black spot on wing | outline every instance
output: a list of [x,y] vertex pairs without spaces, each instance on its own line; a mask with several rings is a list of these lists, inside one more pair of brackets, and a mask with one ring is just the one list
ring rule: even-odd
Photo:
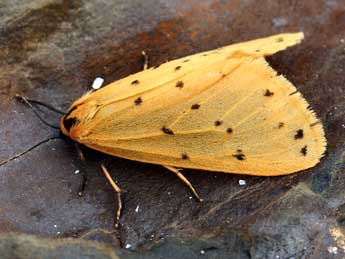
[[177,71],[181,69],[183,67],[181,66],[176,66],[175,69],[175,71]]
[[298,93],[298,90],[295,91],[289,94],[289,96],[291,96]]
[[182,153],[181,158],[185,160],[189,159],[189,157],[186,153]]
[[137,97],[139,98],[135,99],[134,103],[136,104],[134,105],[140,105],[143,101],[141,97]]
[[238,151],[237,149],[237,154],[231,155],[241,161],[245,160],[246,158],[245,154],[243,154],[241,150],[241,152],[238,152],[239,150]]
[[165,126],[164,126],[160,129],[166,134],[173,135],[174,134],[173,131]]
[[306,156],[307,154],[307,146],[304,146],[303,149],[302,147],[300,151],[303,156]]
[[267,88],[264,94],[264,96],[265,96],[269,97],[274,95],[274,92],[273,92],[268,89]]
[[130,83],[133,85],[138,85],[140,83],[139,80],[135,80]]
[[297,139],[301,139],[305,136],[304,135],[303,129],[298,129],[300,130],[297,130],[295,135],[294,138]]
[[223,123],[224,122],[220,120],[216,120],[214,124],[216,127],[222,125]]
[[195,110],[200,108],[200,105],[198,104],[193,104],[191,107],[191,109]]
[[176,86],[178,88],[183,88],[184,84],[183,81],[177,81]]

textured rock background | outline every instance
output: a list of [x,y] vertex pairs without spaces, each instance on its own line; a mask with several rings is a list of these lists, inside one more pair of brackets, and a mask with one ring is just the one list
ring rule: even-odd
[[[144,164],[117,158],[109,158],[109,170],[127,192],[124,197],[125,206],[120,229],[113,229],[116,200],[113,191],[100,171],[99,164],[106,156],[87,149],[89,180],[85,195],[81,198],[76,195],[81,176],[73,173],[81,167],[73,145],[62,140],[51,141],[0,167],[0,253],[7,258],[25,255],[29,257],[136,258],[140,256],[144,258],[197,258],[203,249],[205,258],[345,258],[345,178],[344,174],[345,100],[345,0],[272,1],[236,0],[144,0],[89,1],[37,0],[3,0],[0,4],[0,162],[57,133],[42,124],[26,106],[14,100],[14,94],[20,93],[64,109],[87,90],[96,76],[103,76],[108,83],[140,70],[142,49],[148,53],[150,66],[179,57],[228,44],[284,32],[304,31],[306,40],[301,44],[269,59],[273,67],[293,82],[306,98],[324,123],[329,147],[325,157],[316,168],[288,176],[269,178],[251,177],[186,170],[186,174],[205,200],[202,205],[190,198],[190,192],[175,176],[159,166]],[[47,113],[46,118],[57,123],[59,119],[55,114]],[[245,179],[247,183],[244,187],[238,184],[239,179]]]

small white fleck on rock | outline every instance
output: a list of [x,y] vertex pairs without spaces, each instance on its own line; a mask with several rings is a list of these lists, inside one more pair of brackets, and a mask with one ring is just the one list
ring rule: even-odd
[[201,249],[200,254],[205,254],[205,252],[206,251],[202,250]]
[[189,199],[192,199],[194,197],[190,196],[189,195]]
[[244,186],[242,185],[246,185],[246,181],[241,179],[240,181],[239,179],[239,185]]
[[139,206],[138,204],[135,210],[136,213],[140,212],[139,211]]
[[80,170],[77,170],[73,173],[78,174],[80,173]]
[[168,192],[168,195],[171,195],[171,192]]
[[58,231],[57,233],[58,235],[62,233]]
[[333,254],[337,254],[338,250],[338,248],[334,246],[330,246],[329,248],[328,246],[328,252]]
[[126,244],[125,248],[127,249],[131,248],[132,245],[130,244]]
[[92,88],[96,90],[97,89],[99,89],[102,85],[104,81],[104,79],[100,77],[96,77],[98,78],[95,78],[94,82],[93,80]]
[[288,23],[287,19],[280,17],[276,17],[278,18],[273,18],[272,20],[272,24],[277,27],[282,26],[288,25],[286,24]]
[[340,42],[343,43],[345,42],[345,39],[341,38],[343,39],[340,39]]
[[57,225],[54,225],[54,228],[57,228]]

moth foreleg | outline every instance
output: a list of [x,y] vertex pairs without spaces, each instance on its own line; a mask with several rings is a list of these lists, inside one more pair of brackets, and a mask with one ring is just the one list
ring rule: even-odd
[[84,155],[82,151],[79,143],[75,142],[75,146],[79,157],[82,162],[83,166],[82,170],[81,171],[82,176],[82,180],[79,187],[78,192],[78,194],[80,197],[83,196],[84,191],[87,183],[88,177],[86,166],[85,158]]
[[176,168],[171,166],[163,165],[162,166],[166,168],[170,171],[174,173],[189,187],[197,199],[201,202],[203,201],[198,194],[195,189],[189,181],[180,171],[181,169]]
[[117,210],[115,224],[115,228],[118,228],[119,224],[120,216],[121,216],[122,204],[121,195],[122,191],[121,189],[112,178],[108,171],[103,163],[102,162],[101,167],[103,172],[113,188],[117,194],[118,205]]

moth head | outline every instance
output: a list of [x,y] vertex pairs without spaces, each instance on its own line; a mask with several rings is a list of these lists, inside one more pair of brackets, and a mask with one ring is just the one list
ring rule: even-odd
[[67,113],[62,117],[60,122],[60,126],[62,133],[71,138],[72,140],[77,141],[81,137],[81,133],[85,131],[85,125],[87,128],[87,122],[93,118],[97,111],[99,106],[93,102],[86,102],[88,103],[74,104],[69,108]]

